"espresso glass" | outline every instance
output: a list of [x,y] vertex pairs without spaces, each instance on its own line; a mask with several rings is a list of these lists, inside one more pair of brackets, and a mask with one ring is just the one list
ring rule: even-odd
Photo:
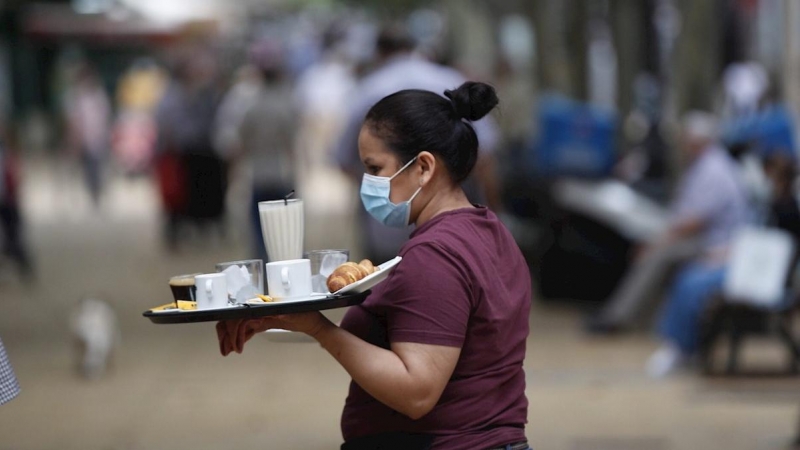
[[193,274],[187,274],[174,276],[170,278],[169,283],[170,288],[177,306],[177,300],[188,301],[196,301],[196,297],[195,276],[202,273],[195,273]]

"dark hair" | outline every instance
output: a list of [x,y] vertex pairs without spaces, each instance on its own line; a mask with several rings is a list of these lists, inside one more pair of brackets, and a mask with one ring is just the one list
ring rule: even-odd
[[479,120],[491,111],[499,102],[494,88],[486,84],[477,82],[466,82],[456,89],[444,91],[446,98],[429,91],[417,90],[403,90],[382,99],[370,109],[365,118],[365,125],[397,155],[404,165],[423,151],[428,151],[440,157],[445,164],[449,173],[455,182],[461,182],[469,175],[476,163],[478,154],[478,141],[477,136],[471,124],[466,122]]

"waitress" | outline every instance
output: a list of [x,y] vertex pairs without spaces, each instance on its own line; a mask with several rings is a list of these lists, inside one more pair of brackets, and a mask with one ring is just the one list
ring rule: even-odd
[[531,283],[527,264],[508,230],[488,208],[471,204],[460,186],[476,164],[479,144],[471,122],[481,119],[499,103],[493,87],[482,83],[468,82],[442,96],[427,91],[404,90],[384,98],[369,110],[359,136],[359,154],[365,168],[360,194],[367,212],[389,227],[417,226],[399,253],[404,259],[361,305],[349,309],[339,327],[317,312],[217,323],[221,354],[240,352],[252,335],[275,327],[305,333],[318,341],[351,375],[352,381],[342,416],[343,450],[379,449],[528,449],[525,432],[528,405],[523,371],[531,296]]

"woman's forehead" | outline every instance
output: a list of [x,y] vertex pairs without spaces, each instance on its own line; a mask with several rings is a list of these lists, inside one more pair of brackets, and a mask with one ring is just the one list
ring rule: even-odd
[[379,138],[365,125],[361,130],[358,141],[359,153],[362,160],[366,163],[370,162],[374,163],[379,161],[384,163],[388,160],[397,159],[395,155],[391,152],[383,141]]

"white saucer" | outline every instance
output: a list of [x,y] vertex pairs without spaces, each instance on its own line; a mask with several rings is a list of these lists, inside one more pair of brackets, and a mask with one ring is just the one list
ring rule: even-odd
[[284,298],[273,298],[273,303],[286,303],[297,302],[314,301],[324,299],[329,297],[329,294],[323,293],[312,293],[312,294],[305,296],[292,297]]

